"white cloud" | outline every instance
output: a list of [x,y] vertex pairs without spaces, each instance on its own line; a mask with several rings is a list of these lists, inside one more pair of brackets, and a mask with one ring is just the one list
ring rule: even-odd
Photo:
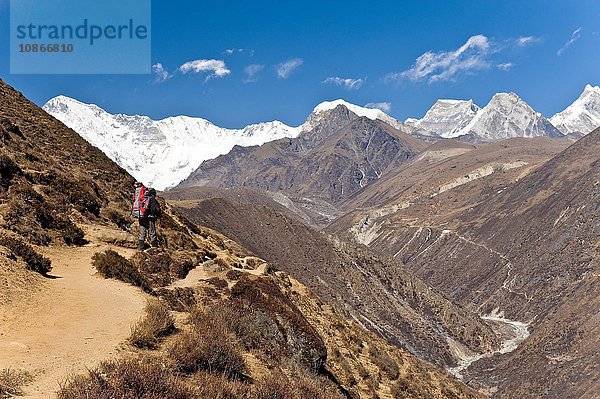
[[568,41],[557,51],[557,55],[560,56],[575,42],[581,37],[581,33],[583,29],[579,27],[572,33]]
[[182,65],[177,69],[184,74],[191,73],[200,73],[209,72],[209,73],[206,79],[207,80],[213,77],[224,77],[230,74],[231,72],[227,67],[223,60],[209,59],[200,59],[187,62]]
[[457,49],[452,51],[428,51],[417,58],[413,67],[405,71],[396,73],[389,74],[386,78],[387,81],[391,81],[403,79],[408,79],[414,81],[421,81],[426,80],[430,83],[438,81],[452,80],[460,73],[464,72],[489,68],[490,64],[488,57],[492,50],[492,45],[489,39],[483,35],[476,35],[469,38],[466,43]]
[[540,41],[541,39],[537,37],[533,36],[522,36],[515,40],[518,47],[526,47]]
[[515,65],[516,64],[512,63],[508,62],[509,63],[501,63],[496,65],[497,68],[503,71],[508,71],[512,69]]
[[260,64],[249,64],[251,65],[247,65],[244,69],[246,76],[244,80],[245,83],[255,82],[257,79],[256,75],[264,69],[264,65]]
[[233,55],[235,53],[240,53],[244,52],[244,49],[240,48],[229,48],[231,49],[226,49],[224,52],[225,55]]
[[152,66],[152,71],[155,76],[155,82],[161,83],[167,80],[172,77],[172,75],[168,73],[168,71],[164,69],[164,67],[161,63],[157,63],[153,65]]
[[367,79],[357,79],[347,78],[333,77],[329,77],[321,82],[326,84],[331,83],[345,88],[349,90],[356,90],[360,88],[364,83]]
[[281,63],[276,66],[276,71],[279,78],[286,79],[290,76],[292,72],[305,62],[300,58],[293,58]]
[[365,104],[365,107],[368,108],[374,109],[378,109],[384,112],[388,113],[391,111],[392,105],[390,102],[373,102]]

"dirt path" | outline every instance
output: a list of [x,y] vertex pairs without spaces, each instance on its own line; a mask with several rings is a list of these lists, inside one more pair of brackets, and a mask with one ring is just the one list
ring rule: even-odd
[[[57,278],[46,280],[42,290],[25,303],[15,304],[6,310],[4,320],[0,327],[0,368],[24,369],[33,372],[36,377],[34,382],[25,388],[25,398],[53,398],[61,382],[70,374],[82,372],[116,353],[129,334],[131,325],[142,315],[147,298],[138,288],[113,280],[106,280],[96,275],[91,265],[91,259],[94,253],[108,249],[106,245],[91,244],[81,248],[51,248],[43,250],[43,254],[52,260],[53,268],[52,275]],[[132,256],[131,250],[113,248],[125,256]]]

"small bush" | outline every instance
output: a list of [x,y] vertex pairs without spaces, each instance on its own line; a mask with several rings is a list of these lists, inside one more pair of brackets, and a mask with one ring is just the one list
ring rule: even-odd
[[145,310],[145,315],[133,328],[129,340],[131,344],[139,348],[146,349],[155,349],[159,343],[160,339],[172,333],[175,329],[174,320],[167,305],[157,299],[153,299],[147,302]]
[[121,230],[128,231],[132,223],[131,219],[125,216],[124,214],[113,209],[103,209],[104,216],[109,220],[119,227]]
[[217,277],[213,277],[206,280],[207,283],[213,286],[220,291],[228,287],[228,283],[224,280]]
[[157,399],[161,398],[178,399],[190,399],[194,397],[190,389],[181,381],[169,371],[168,367],[157,360],[149,357],[143,357],[139,359],[124,359],[102,363],[98,369],[89,371],[88,375],[73,377],[58,391],[58,399],[112,399],[116,398],[131,399],[137,398],[142,399]]
[[132,262],[131,262],[113,250],[108,250],[103,253],[96,253],[92,259],[92,264],[101,275],[106,278],[114,278],[142,288],[146,292],[152,293],[153,291],[147,280],[135,267]]
[[314,374],[307,370],[301,370],[295,369],[290,377],[280,372],[276,372],[266,376],[260,380],[255,384],[254,395],[255,399],[302,399],[306,398],[317,399],[343,399],[344,397],[333,383],[325,378]]
[[8,369],[2,369],[0,372],[0,398],[2,399],[14,397],[22,394],[22,387],[33,380],[33,376],[29,373],[24,371],[15,371]]
[[0,153],[0,187],[5,190],[9,187],[14,176],[23,173],[19,167],[13,160],[11,157],[4,153]]
[[180,335],[167,350],[169,356],[175,365],[177,371],[185,373],[194,373],[198,371],[205,371],[223,375],[229,378],[239,378],[246,370],[245,362],[240,350],[232,336],[222,329],[204,329],[201,336],[197,331],[191,332],[185,332]]
[[0,245],[6,247],[17,256],[23,259],[23,260],[27,265],[27,269],[31,270],[45,276],[52,270],[51,261],[47,258],[37,253],[33,248],[17,238],[2,235],[4,236],[0,236]]
[[239,280],[244,274],[244,272],[237,270],[233,269],[228,271],[227,271],[225,275],[228,279],[235,281]]
[[195,306],[197,302],[195,297],[193,288],[187,287],[176,287],[172,289],[161,288],[155,291],[155,293],[169,304],[169,306],[173,311],[184,312],[188,311]]
[[197,389],[196,393],[199,398],[222,399],[249,399],[249,387],[247,383],[229,380],[221,376],[211,374],[204,372],[200,372],[192,378],[191,382]]
[[371,346],[369,350],[369,355],[373,363],[378,367],[380,371],[384,372],[390,380],[396,380],[399,376],[399,369],[397,364],[395,360],[385,352],[375,346]]

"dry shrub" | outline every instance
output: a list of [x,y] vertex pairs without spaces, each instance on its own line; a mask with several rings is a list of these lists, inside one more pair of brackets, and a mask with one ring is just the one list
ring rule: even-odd
[[244,274],[245,273],[239,270],[232,269],[232,270],[227,271],[225,275],[229,280],[238,281]]
[[263,331],[260,330],[261,327],[250,313],[244,311],[234,303],[220,301],[203,308],[195,308],[190,314],[190,321],[194,329],[201,331],[204,330],[216,330],[223,329],[234,335],[246,350],[250,350],[260,348],[264,342],[262,338]]
[[317,399],[343,399],[344,397],[333,383],[325,378],[314,374],[307,370],[303,370],[295,369],[289,377],[281,372],[275,372],[268,375],[257,381],[254,387],[253,399],[302,399],[306,398]]
[[33,380],[33,376],[29,373],[25,371],[16,371],[9,369],[2,369],[0,372],[0,398],[2,399],[14,397],[22,394],[22,387]]
[[92,259],[92,264],[101,275],[106,278],[114,278],[142,288],[146,292],[152,292],[152,288],[147,280],[136,268],[131,262],[113,250],[107,250],[103,253],[95,253]]
[[171,289],[161,288],[155,291],[156,295],[160,297],[167,302],[172,311],[185,312],[189,311],[196,305],[197,301],[196,301],[194,289],[190,287],[176,287]]
[[213,260],[213,261],[215,265],[219,266],[220,267],[216,269],[220,271],[224,271],[230,269],[231,269],[231,267],[227,261],[225,259],[221,258],[217,258]]
[[423,391],[422,388],[408,378],[398,380],[395,384],[391,386],[391,394],[394,399],[424,399],[430,397],[428,393]]
[[233,379],[241,377],[246,370],[246,365],[240,349],[232,336],[221,328],[194,328],[193,332],[185,332],[177,337],[167,350],[168,355],[177,371],[190,374],[199,371],[206,371],[211,373],[220,374]]
[[129,230],[133,221],[122,212],[114,209],[106,209],[106,208],[102,210],[103,216],[104,216],[122,230],[125,231],[129,231]]
[[206,282],[220,291],[221,291],[229,286],[226,280],[221,279],[217,277],[213,277],[206,280]]
[[63,385],[58,393],[58,399],[112,399],[116,398],[129,399],[192,399],[194,396],[191,391],[186,385],[170,372],[169,368],[158,360],[150,357],[142,357],[138,359],[121,359],[102,363],[98,369],[89,371],[87,375],[73,377]]
[[31,270],[45,276],[52,270],[51,261],[47,258],[39,254],[30,246],[19,239],[4,235],[0,236],[0,246],[3,246],[9,249],[15,255],[21,258],[27,265],[27,269]]
[[389,354],[374,346],[369,347],[369,355],[372,362],[378,367],[380,371],[384,372],[390,380],[396,380],[399,376],[399,368],[396,362]]
[[249,396],[250,393],[248,384],[240,381],[230,380],[222,376],[211,374],[204,372],[198,372],[190,381],[196,388],[196,393],[199,398],[221,399],[250,399]]
[[129,340],[131,344],[139,348],[146,349],[155,349],[162,338],[172,333],[175,329],[174,320],[167,305],[160,300],[150,299],[145,308],[145,315],[133,328]]
[[20,168],[9,155],[3,152],[0,152],[0,187],[5,190],[9,187],[14,176],[22,173]]

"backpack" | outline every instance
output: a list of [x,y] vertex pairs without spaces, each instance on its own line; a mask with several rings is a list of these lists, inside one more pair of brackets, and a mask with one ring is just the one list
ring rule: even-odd
[[147,188],[142,185],[141,187],[137,187],[135,192],[134,201],[132,206],[131,217],[134,218],[143,218],[147,216],[148,211],[150,203],[150,198],[147,194]]

